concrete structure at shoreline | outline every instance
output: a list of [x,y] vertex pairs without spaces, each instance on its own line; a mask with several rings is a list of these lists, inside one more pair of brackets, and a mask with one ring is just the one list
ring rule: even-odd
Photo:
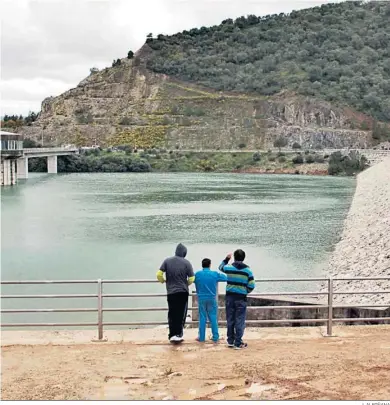
[[78,149],[60,148],[43,148],[23,149],[23,135],[1,131],[1,186],[11,186],[16,184],[18,179],[28,179],[28,159],[35,157],[46,157],[48,173],[57,173],[57,157],[67,155],[78,153]]
[[[343,278],[354,277],[385,277],[390,275],[390,158],[389,158],[359,174],[357,178],[357,186],[350,210],[344,224],[344,228],[340,240],[337,244],[331,257],[327,276]],[[335,286],[335,291],[383,291],[390,288],[390,281],[380,280],[354,281],[338,282]],[[390,306],[390,294],[365,294],[363,295],[335,295],[335,301],[345,303],[364,304],[368,302],[372,304],[383,304],[388,307]]]
[[[390,277],[390,156],[358,175],[356,191],[348,214],[344,224],[344,228],[340,240],[331,256],[327,273],[324,277],[342,278]],[[333,309],[334,320],[337,324],[337,318],[381,318],[390,316],[390,293],[372,294],[367,292],[384,291],[390,291],[390,280],[350,280],[342,281],[338,280],[333,282],[334,294],[333,298],[334,304],[340,306]],[[313,295],[312,297],[264,297],[260,298],[248,297],[248,320],[277,320],[285,319],[285,323],[273,324],[259,324],[255,326],[309,326],[314,325],[303,321],[297,324],[298,319],[327,319],[327,308],[317,308],[313,306],[320,304],[326,305],[327,296],[318,297]],[[314,308],[270,310],[254,308],[250,310],[250,306],[262,306],[266,307],[281,306],[287,306],[291,307],[311,304]],[[345,322],[349,324],[373,324],[388,323],[388,320],[368,321],[361,321]],[[354,293],[366,290],[366,294],[336,294],[341,291]],[[224,309],[219,314],[220,321],[225,319]],[[194,310],[193,320],[198,320],[198,314]],[[321,286],[320,291],[327,292],[327,286]],[[219,306],[224,307],[224,300],[220,298]],[[288,320],[295,320],[294,324]],[[193,307],[197,304],[195,299]]]
[[1,178],[1,185],[12,185],[16,184],[17,177],[16,174],[17,170],[16,165],[17,160],[23,155],[23,136],[18,134],[1,131],[0,135],[1,139],[1,144],[0,148],[1,154],[1,164],[0,168]]

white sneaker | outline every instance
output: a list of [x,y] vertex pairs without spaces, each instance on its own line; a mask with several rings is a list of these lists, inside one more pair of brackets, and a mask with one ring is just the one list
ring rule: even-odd
[[170,338],[170,342],[180,342],[184,339],[179,337],[180,336],[173,336]]

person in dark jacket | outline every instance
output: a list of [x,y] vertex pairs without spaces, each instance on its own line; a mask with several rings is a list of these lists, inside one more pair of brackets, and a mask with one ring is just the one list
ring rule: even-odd
[[239,249],[234,252],[234,261],[230,266],[229,263],[232,255],[230,254],[224,259],[218,269],[227,275],[227,281],[225,301],[227,326],[227,340],[228,346],[237,349],[247,348],[247,344],[243,342],[242,338],[244,333],[245,327],[247,303],[247,294],[251,292],[255,287],[255,281],[251,269],[243,262],[245,259],[245,252]]
[[188,286],[194,282],[195,277],[191,263],[185,258],[187,254],[187,248],[181,243],[176,246],[175,256],[165,259],[157,273],[157,279],[162,283],[166,283],[168,307],[169,341],[174,342],[179,342],[183,341],[183,331],[187,315],[189,291]]

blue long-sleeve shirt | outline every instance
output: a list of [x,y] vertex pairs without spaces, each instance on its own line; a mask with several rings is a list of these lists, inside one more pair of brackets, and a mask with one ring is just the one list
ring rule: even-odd
[[226,282],[228,279],[226,275],[220,272],[211,270],[207,268],[203,268],[205,269],[200,270],[195,273],[195,283],[197,295],[199,299],[215,299],[217,295],[218,289],[217,291],[217,286],[218,282]]
[[249,293],[252,292],[255,287],[255,283],[253,274],[251,270],[247,265],[242,262],[233,262],[230,266],[228,257],[219,265],[219,270],[226,274],[228,279],[227,278],[226,294],[237,294],[245,296]]

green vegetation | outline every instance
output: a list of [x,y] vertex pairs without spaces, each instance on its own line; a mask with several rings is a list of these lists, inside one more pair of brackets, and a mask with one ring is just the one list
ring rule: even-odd
[[[96,172],[147,172],[151,171],[151,166],[147,161],[136,154],[130,156],[125,153],[119,153],[101,152],[85,153],[80,155],[60,156],[58,158],[58,172],[63,173]],[[29,161],[29,171],[34,172],[45,172],[47,163],[45,158],[31,158]]]
[[372,139],[378,143],[382,141],[386,141],[390,140],[390,128],[388,125],[382,124],[376,121],[374,121],[372,129]]
[[156,72],[167,74],[218,90],[258,93],[265,96],[275,94],[285,89],[353,107],[382,121],[390,121],[390,3],[386,1],[346,1],[293,12],[287,15],[283,14],[260,17],[252,15],[226,20],[217,26],[196,28],[170,36],[158,35],[155,39],[150,33],[146,42],[153,51],[148,60],[148,67]]
[[194,107],[186,106],[184,109],[183,114],[186,116],[201,116],[205,115],[205,111],[202,108],[198,107]]
[[315,157],[312,155],[307,155],[305,161],[306,159],[306,163],[311,164],[315,162]]
[[117,60],[113,60],[112,65],[112,67],[120,66],[121,64],[121,60],[118,58]]
[[166,131],[170,127],[166,125],[149,125],[149,126],[130,128],[126,130],[115,135],[111,140],[111,145],[115,146],[126,145],[130,145],[135,148],[139,148],[143,149],[161,146],[164,143]]
[[279,152],[281,149],[281,148],[286,147],[288,144],[288,140],[285,138],[281,136],[274,141],[273,146],[279,148]]
[[300,155],[295,156],[292,161],[293,163],[297,165],[305,163],[304,162],[303,156],[299,154]]
[[88,113],[84,114],[76,114],[76,120],[78,124],[91,124],[93,121],[93,117],[91,113]]
[[[265,154],[245,152],[234,153],[218,152],[182,152],[178,150],[167,150],[152,148],[139,152],[128,145],[123,145],[116,148],[103,150],[99,148],[94,149],[80,150],[80,155],[58,156],[58,172],[66,173],[77,172],[148,172],[152,171],[159,172],[233,172],[237,171],[260,172],[272,171],[289,173],[302,172],[302,166],[306,160],[306,164],[323,163],[320,167],[316,166],[315,170],[326,171],[326,164],[329,159],[328,174],[353,176],[367,167],[367,161],[365,157],[351,152],[349,156],[342,156],[339,151],[326,158],[322,155],[312,154],[305,155],[292,153]],[[29,172],[45,172],[47,168],[46,158],[29,158]]]
[[352,152],[347,156],[343,156],[340,152],[336,152],[331,155],[329,159],[328,174],[331,175],[344,175],[351,176],[356,174],[364,170],[368,167],[367,160],[365,157],[356,152]]
[[132,59],[134,56],[134,52],[130,50],[127,55],[128,60],[129,59]]
[[260,152],[255,152],[252,157],[253,161],[256,162],[260,161],[261,160],[261,156]]
[[38,117],[38,113],[32,112],[30,111],[28,115],[25,118],[21,115],[9,115],[5,114],[1,121],[1,127],[4,128],[17,128],[21,127],[25,125],[29,126],[33,125],[31,124],[36,121]]
[[292,146],[292,147],[294,150],[301,149],[301,145],[299,143],[295,142],[294,142]]
[[23,141],[23,148],[38,148],[42,147],[42,145],[34,140],[27,138],[26,137]]

